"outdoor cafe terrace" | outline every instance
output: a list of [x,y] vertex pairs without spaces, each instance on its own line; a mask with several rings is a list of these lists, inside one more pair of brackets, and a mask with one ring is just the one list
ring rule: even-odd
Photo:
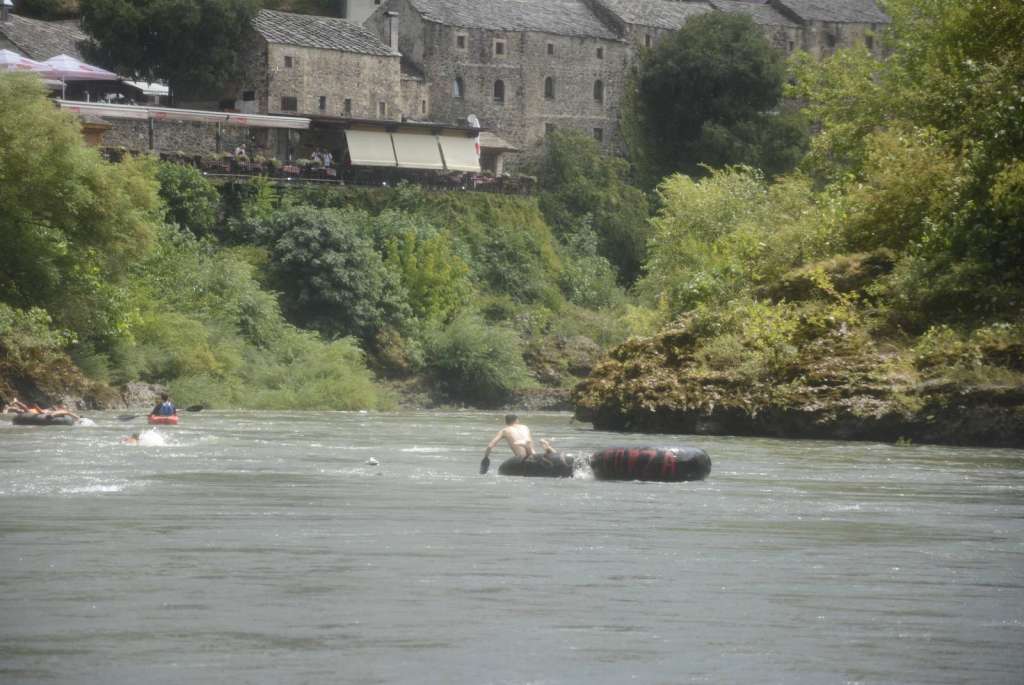
[[[488,132],[483,135],[490,145],[478,148],[479,129],[431,123],[265,115],[57,100],[58,106],[81,116],[84,128],[97,125],[107,129],[94,137],[102,152],[110,161],[118,161],[127,154],[154,154],[166,161],[194,166],[215,182],[236,180],[259,176],[278,184],[339,184],[365,186],[392,186],[406,181],[429,189],[531,194],[537,189],[534,177],[500,173],[503,154],[516,150]],[[488,161],[492,169],[481,169],[481,159]]]

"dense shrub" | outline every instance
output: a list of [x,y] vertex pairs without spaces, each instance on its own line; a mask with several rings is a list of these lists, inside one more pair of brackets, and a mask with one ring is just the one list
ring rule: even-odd
[[157,164],[156,177],[160,184],[159,192],[166,206],[168,220],[198,236],[210,234],[217,223],[220,196],[216,188],[194,167],[164,162]]
[[387,325],[402,327],[411,314],[406,294],[398,274],[387,268],[368,234],[369,216],[361,211],[296,207],[278,210],[262,228],[262,236],[268,246],[270,258],[269,267],[273,283],[282,294],[282,305],[290,320],[300,326],[315,329],[331,337],[354,335],[365,341],[372,340],[376,331]]
[[594,246],[596,253],[615,266],[618,282],[631,285],[638,278],[646,255],[646,244],[650,234],[648,201],[643,192],[629,183],[629,165],[624,159],[604,154],[594,139],[577,131],[565,130],[556,132],[546,139],[546,147],[540,170],[542,192],[538,204],[556,235],[563,243],[569,243],[581,224],[588,226],[596,240]]
[[474,314],[462,314],[446,327],[435,330],[427,337],[425,365],[435,382],[449,399],[484,406],[496,406],[508,400],[514,391],[530,387],[535,384],[529,375],[523,360],[521,342],[517,332],[506,326],[488,324]]

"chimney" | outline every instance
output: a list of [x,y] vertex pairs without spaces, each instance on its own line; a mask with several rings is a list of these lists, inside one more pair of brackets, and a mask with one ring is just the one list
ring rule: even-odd
[[398,51],[399,14],[395,11],[386,11],[384,15],[387,21],[388,35],[388,44],[394,51]]
[[7,23],[10,19],[11,14],[11,10],[13,7],[13,0],[2,0],[0,12],[0,22]]

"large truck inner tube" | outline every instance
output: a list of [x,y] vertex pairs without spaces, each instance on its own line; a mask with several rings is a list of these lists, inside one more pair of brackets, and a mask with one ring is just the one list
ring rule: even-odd
[[13,415],[12,422],[14,425],[37,426],[73,426],[77,420],[74,417],[67,415],[54,416],[43,413],[38,414],[34,413],[25,412]]
[[160,415],[151,415],[147,418],[150,425],[176,425],[179,423],[179,419],[177,415],[170,415],[166,416]]
[[711,459],[703,449],[689,447],[610,447],[591,455],[590,463],[595,478],[601,480],[631,480],[672,482],[702,480],[709,475],[711,468]]
[[499,475],[510,476],[565,478],[572,478],[574,470],[573,457],[556,454],[546,455],[535,455],[528,459],[514,457],[507,459],[500,464],[498,471]]

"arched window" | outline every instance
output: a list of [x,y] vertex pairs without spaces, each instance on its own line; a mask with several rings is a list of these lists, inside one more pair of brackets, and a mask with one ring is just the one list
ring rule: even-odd
[[547,99],[555,99],[555,90],[554,81],[553,77],[545,77],[544,86],[544,97]]
[[452,96],[455,98],[464,98],[464,86],[463,81],[461,77],[456,77],[453,83]]
[[505,97],[505,83],[501,80],[496,80],[494,83],[493,92],[494,102],[499,104],[504,103]]
[[595,80],[593,88],[593,96],[595,101],[601,103],[604,101],[604,86],[603,81],[599,80]]

